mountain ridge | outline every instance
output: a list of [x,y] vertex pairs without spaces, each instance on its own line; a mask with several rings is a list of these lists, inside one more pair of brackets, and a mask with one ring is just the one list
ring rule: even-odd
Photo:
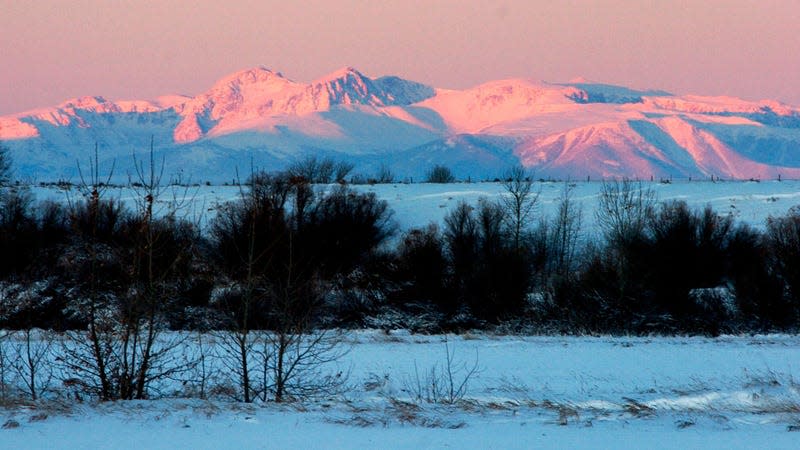
[[245,160],[267,169],[278,169],[309,154],[325,154],[352,162],[365,173],[389,161],[399,176],[420,178],[431,164],[450,161],[459,177],[496,178],[509,164],[522,163],[545,177],[720,177],[741,178],[800,177],[800,109],[774,100],[751,101],[721,96],[678,95],[658,90],[641,90],[578,79],[565,83],[542,82],[524,78],[495,80],[462,90],[442,89],[394,76],[372,78],[351,67],[344,67],[307,83],[294,81],[261,65],[227,75],[196,96],[165,95],[154,100],[108,100],[100,96],[78,97],[57,105],[0,117],[0,141],[11,150],[19,176],[38,178],[74,177],[76,161],[87,158],[97,144],[104,161],[117,161],[148,149],[151,136],[167,164],[203,179],[228,178]]

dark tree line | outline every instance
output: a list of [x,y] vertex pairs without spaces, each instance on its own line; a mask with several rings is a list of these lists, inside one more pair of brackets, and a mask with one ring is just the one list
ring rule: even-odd
[[[490,323],[507,324],[522,321],[535,328],[558,332],[645,333],[694,333],[711,334],[774,330],[796,330],[800,320],[800,209],[794,208],[784,216],[767,218],[765,230],[756,229],[706,207],[696,211],[681,201],[658,203],[653,192],[638,182],[610,182],[604,186],[595,212],[601,233],[588,239],[580,230],[581,212],[573,203],[567,186],[553,216],[524,221],[522,227],[515,218],[514,194],[495,204],[484,200],[474,206],[461,203],[447,215],[441,230],[435,225],[409,231],[402,238],[397,251],[397,273],[402,281],[399,299],[410,304],[426,303],[445,315],[439,325],[458,328]],[[537,194],[526,186],[527,199],[535,205]],[[463,323],[464,311],[472,321]]]
[[[205,231],[173,210],[155,213],[158,184],[152,173],[138,181],[140,199],[132,209],[104,195],[101,181],[94,179],[68,204],[36,202],[24,188],[5,186],[0,201],[0,328],[32,328],[89,330],[96,338],[94,366],[106,364],[111,344],[100,339],[105,331],[137,339],[136,346],[153,339],[150,329],[220,329],[237,331],[239,350],[246,351],[252,330],[272,330],[286,336],[327,327],[412,326],[428,332],[500,325],[564,332],[659,333],[708,333],[796,329],[800,312],[800,210],[794,209],[781,217],[769,217],[763,230],[752,228],[707,208],[695,210],[683,202],[658,203],[653,192],[641,184],[625,181],[605,184],[595,211],[600,235],[589,238],[581,228],[581,215],[566,185],[552,216],[538,214],[536,185],[529,173],[519,168],[509,171],[503,183],[506,191],[498,202],[461,203],[448,213],[443,223],[395,234],[388,205],[371,194],[358,193],[344,184],[323,187],[312,185],[300,169],[282,173],[254,173],[243,186],[241,198],[222,206]],[[332,164],[311,161],[306,175],[326,172]],[[121,396],[141,395],[141,384],[132,383]],[[107,374],[102,384],[119,385],[119,373]]]
[[796,273],[800,273],[800,259],[797,254],[800,232],[800,211],[792,209],[784,217],[769,217],[763,231],[735,222],[731,216],[718,214],[709,207],[694,211],[683,201],[656,203],[653,193],[637,182],[607,183],[602,193],[597,213],[604,237],[600,245],[587,250],[573,286],[553,298],[557,311],[568,324],[591,331],[638,332],[690,332],[714,334],[722,332],[754,331],[775,329],[792,330],[797,328],[800,302]]

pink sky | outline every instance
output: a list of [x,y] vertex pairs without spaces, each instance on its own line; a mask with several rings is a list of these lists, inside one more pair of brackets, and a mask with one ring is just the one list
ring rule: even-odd
[[681,94],[731,95],[753,100],[771,98],[800,106],[800,2],[793,0],[716,0],[488,1],[466,0],[232,0],[224,1],[133,0],[0,0],[0,115],[58,103],[77,96],[102,95],[111,99],[149,99],[171,93],[194,95],[206,90],[215,80],[231,72],[260,65],[277,70],[298,81],[309,81],[348,64],[371,76],[392,74],[440,87],[463,88],[493,79],[520,77],[557,82],[579,77],[638,88],[658,88]]

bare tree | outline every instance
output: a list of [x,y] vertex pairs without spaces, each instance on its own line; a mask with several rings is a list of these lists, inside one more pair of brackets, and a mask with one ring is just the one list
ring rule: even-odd
[[[220,377],[221,369],[217,365],[213,364],[214,356],[212,343],[213,339],[209,343],[209,338],[214,336],[206,329],[200,329],[192,334],[196,337],[188,341],[184,347],[186,351],[190,353],[189,360],[194,362],[192,369],[189,375],[189,379],[192,383],[186,383],[190,389],[188,393],[189,397],[198,397],[203,400],[208,399],[211,385]],[[190,388],[194,385],[194,389]]]
[[6,345],[6,341],[10,333],[4,330],[0,330],[0,402],[5,402],[8,398],[9,395],[7,382],[8,368],[8,361]]
[[375,183],[382,184],[386,184],[393,183],[395,179],[395,176],[390,167],[382,162],[379,168],[374,179]]
[[441,165],[434,165],[426,174],[426,182],[431,183],[451,183],[455,182],[455,177],[452,172],[448,167]]
[[[341,255],[329,255],[322,249],[346,238],[335,234],[340,230],[328,222],[341,217],[332,214],[346,211],[359,218],[369,215],[367,210],[351,208],[361,205],[358,195],[347,196],[340,188],[323,197],[315,194],[305,179],[292,177],[288,183],[281,177],[257,177],[268,184],[244,194],[239,203],[229,205],[213,223],[212,232],[223,266],[233,279],[230,298],[235,319],[232,329],[224,333],[221,349],[222,361],[236,377],[244,401],[249,402],[257,399],[283,402],[333,391],[342,376],[326,375],[325,366],[339,357],[337,333],[315,330],[316,321],[332,282],[325,277],[333,274],[338,261],[360,248],[357,243],[340,250]],[[370,240],[366,233],[358,236],[362,241]],[[283,204],[291,200],[291,208]]]
[[79,376],[88,375],[92,380],[83,382],[93,384],[101,400],[111,400],[115,398],[113,375],[108,366],[113,350],[113,340],[108,338],[109,325],[102,320],[107,310],[109,300],[108,295],[101,287],[100,267],[109,256],[101,241],[101,227],[105,228],[110,224],[102,223],[107,210],[113,211],[113,204],[103,204],[101,200],[114,171],[113,165],[105,179],[100,177],[98,146],[95,145],[94,158],[89,160],[89,171],[85,175],[78,160],[77,165],[80,177],[78,188],[83,200],[77,204],[68,198],[72,212],[73,227],[81,227],[85,233],[81,237],[78,252],[84,256],[87,280],[85,279],[81,305],[75,309],[84,309],[87,316],[88,329],[86,334],[72,332],[64,345],[64,362],[67,369]]
[[476,278],[478,254],[480,241],[480,232],[473,213],[474,207],[461,200],[456,207],[444,218],[443,240],[444,240],[452,275],[451,280],[457,303],[466,303],[474,295],[471,286]]
[[290,165],[287,171],[291,177],[303,179],[309,183],[314,183],[327,184],[333,182],[344,182],[347,176],[352,170],[354,166],[352,163],[341,161],[337,162],[330,158],[318,158],[312,154],[303,159],[296,161]]
[[121,366],[120,397],[124,399],[144,398],[148,376],[154,363],[154,345],[159,331],[156,323],[159,304],[165,300],[160,298],[162,284],[156,279],[163,274],[155,274],[155,264],[156,248],[159,244],[153,209],[156,200],[160,195],[164,163],[158,173],[153,155],[153,143],[151,139],[149,163],[147,169],[134,157],[134,163],[137,172],[138,184],[130,183],[139,191],[136,202],[137,208],[137,221],[132,266],[134,287],[130,293],[130,297],[123,312],[122,329],[120,333],[121,345],[120,360]]
[[334,176],[333,181],[340,183],[345,183],[347,177],[355,166],[351,162],[340,161],[334,164]]
[[533,173],[518,165],[508,170],[503,176],[503,181],[502,183],[507,195],[501,196],[501,201],[503,206],[506,211],[506,217],[514,242],[514,247],[519,251],[521,248],[521,239],[524,232],[530,224],[534,210],[539,198],[540,192],[533,189]]
[[645,186],[640,182],[635,182],[626,178],[620,182],[616,180],[609,182],[604,182],[599,197],[598,205],[595,213],[598,224],[605,236],[607,243],[614,246],[627,242],[641,235],[647,226],[648,218],[652,215],[656,202],[656,193],[650,188]]
[[604,182],[600,194],[595,214],[598,225],[605,238],[605,252],[617,274],[618,296],[620,301],[627,295],[632,281],[630,254],[633,245],[642,242],[647,233],[648,225],[655,213],[656,199],[656,192],[640,183],[625,178],[621,181]]
[[185,370],[174,352],[181,344],[181,338],[159,339],[163,325],[162,318],[166,308],[175,294],[171,289],[169,278],[185,271],[180,267],[188,265],[193,245],[197,240],[192,225],[176,217],[188,196],[173,196],[173,200],[163,204],[163,210],[157,211],[156,206],[163,194],[163,180],[164,161],[156,164],[152,138],[147,164],[134,158],[137,181],[130,183],[136,194],[136,212],[129,232],[132,238],[131,265],[131,282],[121,313],[121,328],[117,334],[120,341],[119,358],[119,396],[124,399],[144,399],[147,395],[147,389],[150,383]]
[[0,186],[6,185],[11,181],[12,175],[12,163],[8,148],[4,146],[0,145]]
[[582,219],[582,212],[580,207],[573,202],[572,195],[572,188],[566,183],[562,191],[553,225],[550,229],[549,249],[551,269],[550,274],[564,280],[569,279],[574,268],[578,241]]
[[341,330],[313,330],[309,328],[297,327],[280,329],[266,335],[267,353],[270,357],[263,359],[268,363],[267,368],[272,377],[269,386],[273,401],[280,403],[289,400],[301,400],[340,393],[348,378],[348,371],[344,369],[331,371],[328,365],[341,359],[348,352]]
[[[255,350],[259,343],[259,337],[255,330],[260,324],[258,317],[267,299],[266,278],[272,266],[281,236],[285,233],[286,221],[284,208],[292,187],[288,177],[268,175],[254,172],[250,178],[250,191],[240,191],[240,202],[227,204],[212,224],[212,235],[224,266],[232,277],[234,286],[228,300],[233,304],[234,319],[231,329],[218,334],[221,342],[220,349],[223,363],[238,379],[237,383],[241,390],[241,400],[251,403],[266,387],[257,385],[258,368],[266,366],[269,355],[264,352],[258,354]],[[295,193],[302,192],[300,196],[295,195],[296,208],[303,210],[308,199],[306,190],[295,188]]]
[[258,353],[256,348],[260,341],[257,331],[241,325],[232,330],[218,331],[213,334],[218,339],[217,356],[225,371],[234,377],[239,393],[231,396],[247,403],[251,403],[263,389],[263,384],[258,387],[256,376],[260,368],[266,367],[266,363],[257,359],[264,353]]
[[334,330],[315,330],[312,321],[326,293],[326,284],[315,275],[310,266],[297,263],[292,244],[293,239],[290,233],[288,258],[285,262],[284,279],[273,281],[270,313],[273,319],[273,331],[267,334],[267,350],[264,360],[272,377],[270,385],[273,400],[278,403],[286,401],[336,393],[346,380],[345,372],[331,373],[325,366],[340,359],[348,351],[343,345],[341,332]]
[[86,315],[88,333],[71,333],[65,347],[63,362],[68,370],[96,390],[101,400],[146,398],[153,383],[171,377],[187,369],[192,362],[184,360],[174,350],[180,346],[181,338],[159,339],[160,331],[164,327],[163,314],[173,295],[168,280],[186,269],[196,237],[191,225],[176,219],[176,203],[167,203],[166,211],[154,211],[161,192],[161,171],[154,160],[151,143],[149,164],[145,165],[135,159],[138,181],[134,185],[139,195],[136,200],[137,209],[133,215],[123,215],[110,203],[100,199],[107,184],[100,181],[97,158],[90,164],[90,178],[81,177],[80,189],[86,200],[73,206],[73,226],[82,229],[78,252],[89,264],[81,283],[79,303],[72,307]]

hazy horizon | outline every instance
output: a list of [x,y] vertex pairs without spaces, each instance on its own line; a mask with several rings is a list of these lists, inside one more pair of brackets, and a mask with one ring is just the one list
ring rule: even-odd
[[298,81],[310,81],[343,66],[352,66],[371,76],[395,75],[443,88],[465,88],[493,79],[526,78],[563,83],[579,76],[600,82],[645,89],[661,89],[678,94],[727,95],[751,100],[774,99],[800,106],[800,40],[796,36],[796,24],[800,22],[800,4],[787,1],[638,1],[616,0],[554,2],[453,0],[376,2],[352,0],[289,2],[245,0],[226,2],[201,1],[190,4],[178,1],[49,0],[33,2],[0,1],[7,22],[0,29],[0,50],[6,70],[0,72],[0,115],[56,104],[78,96],[101,95],[111,99],[149,99],[168,94],[196,95],[208,89],[218,78],[238,70],[264,65]]

